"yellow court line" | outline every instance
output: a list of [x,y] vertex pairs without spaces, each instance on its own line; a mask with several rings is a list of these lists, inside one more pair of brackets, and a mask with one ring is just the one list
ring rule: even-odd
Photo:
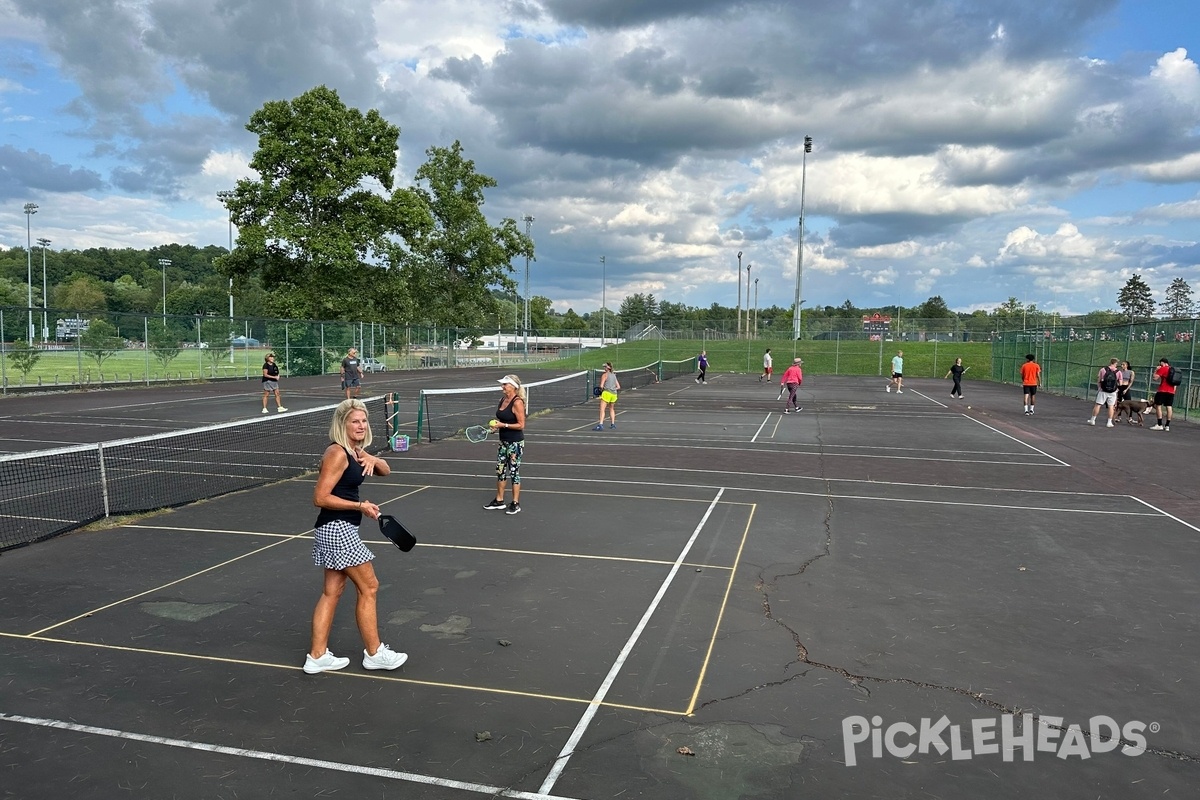
[[[394,675],[331,671],[323,674],[336,678],[378,680],[434,688],[475,692],[585,705],[589,705],[650,713],[680,716],[686,713],[676,709],[665,709],[618,703],[602,702],[596,703],[590,698],[565,696],[500,688],[398,677]],[[123,652],[194,660],[283,670],[291,672],[302,671],[302,666],[285,665],[274,663],[127,646],[97,643],[36,635],[17,634],[0,631],[0,637]]]
[[717,617],[696,684],[685,715],[689,717],[693,714],[713,652],[725,610],[728,604],[737,570],[749,533],[755,511],[757,506],[755,505],[751,509],[735,559],[733,568],[730,572],[724,596],[720,604]]
[[108,609],[186,581],[251,556],[256,555],[285,543],[294,538],[298,537],[289,537],[217,564],[159,586],[113,602],[54,624],[29,634],[35,637],[45,632],[87,617]]

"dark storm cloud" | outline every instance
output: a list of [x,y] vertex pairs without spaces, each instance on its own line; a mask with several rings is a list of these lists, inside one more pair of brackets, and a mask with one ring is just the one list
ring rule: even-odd
[[929,236],[944,236],[961,226],[969,218],[946,215],[895,214],[879,214],[850,218],[829,230],[828,239],[831,245],[846,249],[872,247]]
[[[729,7],[729,2],[722,0],[656,0],[652,3],[641,0],[546,0],[545,7],[555,18],[563,23],[594,26],[601,28],[622,28],[676,18],[704,16]],[[775,5],[769,2],[742,2],[740,6]]]
[[686,71],[686,61],[682,58],[668,55],[663,48],[636,48],[616,59],[615,70],[617,74],[636,87],[653,95],[664,96],[678,93],[684,86],[683,76]]
[[475,85],[484,71],[482,59],[476,54],[467,59],[454,57],[448,58],[441,66],[432,68],[429,73],[431,77],[456,83],[464,88],[469,89]]
[[733,65],[706,71],[701,74],[696,93],[705,97],[749,99],[758,96],[767,88],[768,82],[754,70],[748,67],[739,65]]
[[59,58],[62,68],[80,87],[81,95],[69,108],[89,124],[92,136],[105,137],[121,131],[128,120],[140,116],[139,106],[170,92],[171,86],[156,55],[146,47],[140,36],[144,25],[129,4],[118,0],[90,0],[82,3],[75,0],[46,0],[21,7],[22,13],[42,20],[46,26],[47,44]]
[[375,100],[376,69],[369,56],[377,47],[372,0],[292,0],[283,3],[224,0],[159,0],[150,6],[154,27],[146,36],[148,44],[169,57],[190,89],[207,98],[216,109],[243,121],[267,100],[289,100],[320,84],[337,90],[347,105],[370,108]]
[[31,150],[20,150],[8,145],[0,145],[0,199],[29,199],[30,190],[41,192],[80,192],[100,189],[105,185],[99,174],[90,170],[75,168],[68,165],[56,163],[50,156]]

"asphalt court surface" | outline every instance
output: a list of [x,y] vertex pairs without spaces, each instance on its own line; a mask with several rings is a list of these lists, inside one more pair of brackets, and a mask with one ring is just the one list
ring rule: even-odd
[[[309,677],[300,671],[320,575],[311,564],[312,477],[202,502],[108,529],[68,535],[0,556],[0,759],[7,775],[0,796],[155,797],[340,796],[442,798],[487,797],[1189,797],[1200,777],[1197,703],[1186,687],[1197,660],[1198,503],[1194,477],[1197,431],[1178,422],[1169,437],[1126,426],[1111,431],[1082,425],[1091,404],[1043,395],[1035,418],[1021,415],[1019,388],[967,383],[972,409],[944,398],[949,383],[913,381],[902,397],[884,393],[880,380],[809,377],[799,414],[782,416],[776,390],[749,377],[713,374],[707,387],[682,378],[622,394],[616,430],[595,431],[594,403],[531,419],[519,516],[483,511],[493,487],[494,443],[443,442],[388,456],[393,475],[369,480],[363,495],[404,519],[421,543],[404,555],[364,527],[380,578],[379,616],[383,639],[411,657],[396,673],[366,673],[358,664],[352,588],[341,601],[331,647],[353,660],[345,671]],[[850,745],[853,719],[878,727],[943,718],[961,728],[962,748],[874,756],[871,739]],[[1051,745],[1011,761],[973,745],[972,726],[1007,714],[1042,714]],[[1091,757],[1059,756],[1054,745],[1096,716],[1147,724],[1144,749],[1106,752],[1107,738],[1082,736]],[[221,416],[199,397],[197,415]]]

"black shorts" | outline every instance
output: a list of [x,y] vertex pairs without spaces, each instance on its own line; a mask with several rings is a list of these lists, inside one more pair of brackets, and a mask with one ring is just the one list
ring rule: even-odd
[[893,372],[892,375],[892,379],[902,379],[903,375],[902,373],[897,372]]
[[1037,385],[1023,385],[1023,394],[1032,396],[1036,395],[1037,389]]
[[1156,391],[1154,400],[1155,406],[1166,407],[1172,407],[1175,395],[1173,392]]

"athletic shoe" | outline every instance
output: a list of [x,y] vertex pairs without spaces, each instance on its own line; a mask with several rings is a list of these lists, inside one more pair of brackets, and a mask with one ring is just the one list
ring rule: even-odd
[[308,674],[317,674],[326,671],[339,670],[349,665],[350,659],[342,657],[336,657],[327,649],[323,655],[319,658],[315,659],[310,654],[306,654],[306,659],[303,667],[303,671]]
[[703,385],[707,385],[707,381],[705,380],[701,382]]
[[398,668],[406,662],[408,657],[406,653],[399,653],[392,650],[385,644],[381,643],[375,655],[369,655],[365,649],[363,653],[363,668],[370,670],[393,670]]
[[1153,426],[1149,429],[1152,430],[1159,431],[1164,430],[1164,427],[1158,424],[1157,424]]
[[701,382],[699,378],[695,379],[695,382],[699,384]]
[[786,407],[783,413],[786,414],[788,414],[792,413],[790,409],[786,409]]
[[801,411],[802,409],[803,408],[798,406],[794,409],[794,413],[797,413]]
[[1024,410],[1024,415],[1028,416],[1032,415],[1032,411],[1026,410],[1025,412]]
[[1168,426],[1164,426],[1163,431],[1165,432],[1169,432],[1170,430],[1169,424]]
[[603,424],[599,424],[596,426],[591,430],[598,431],[602,431],[603,429]]
[[276,410],[280,413],[286,412],[289,410],[285,407],[279,406]]
[[609,429],[615,429],[616,427],[615,423],[612,423],[609,425]]
[[1107,421],[1106,427],[1110,428],[1114,427],[1113,421],[1111,419]]
[[507,506],[505,502],[501,499],[493,499],[482,508],[489,510],[496,510],[505,509]]
[[1088,425],[1094,426],[1095,424],[1095,418],[1090,418],[1087,422]]
[[261,413],[265,414],[269,413],[268,409],[265,407],[263,407]]
[[898,394],[902,393],[904,392],[900,389],[897,389],[896,392]]
[[891,385],[889,384],[885,386],[885,391],[889,393],[891,392]]
[[522,511],[518,502],[513,502],[508,505],[506,512],[506,515],[513,515],[518,514]]

